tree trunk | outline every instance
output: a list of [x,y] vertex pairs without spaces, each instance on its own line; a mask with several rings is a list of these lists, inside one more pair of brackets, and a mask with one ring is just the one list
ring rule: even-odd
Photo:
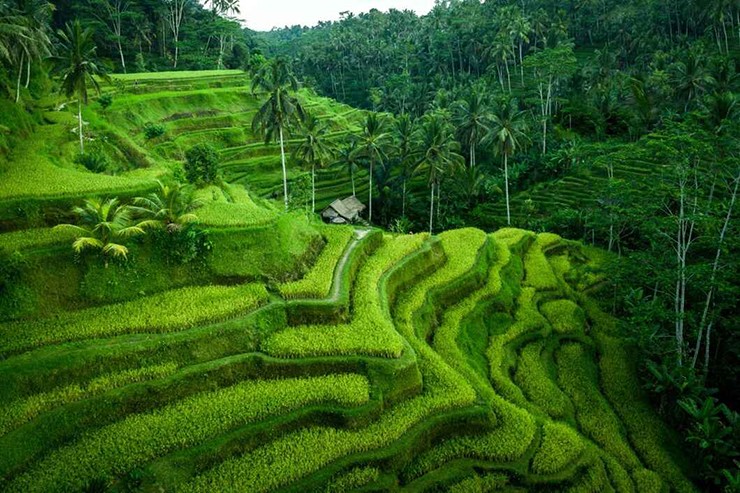
[[506,200],[507,220],[507,225],[511,226],[510,211],[509,193],[508,170],[508,154],[504,151],[504,159],[505,181],[505,196]]
[[31,60],[30,55],[27,59],[27,68],[25,84],[25,88],[28,88],[30,83],[31,73]]
[[312,179],[312,212],[315,213],[315,164],[312,163],[311,177]]
[[[728,210],[720,235],[710,278],[710,286],[707,294],[699,328],[699,332],[695,346],[692,361],[692,367],[694,369],[698,358],[705,325],[708,317],[709,309],[711,305],[719,263],[722,251],[722,247],[727,230],[730,223],[740,181],[740,175],[735,178],[735,185]],[[710,322],[707,328],[706,343],[705,352],[708,359],[708,351],[710,340],[710,333],[712,322]],[[706,358],[704,371],[707,372],[708,362]]]
[[122,49],[122,46],[120,40],[120,35],[119,35],[117,43],[119,51],[120,58],[122,65],[122,67],[124,74],[127,73],[124,56]]
[[403,182],[402,203],[402,216],[406,217],[405,216],[406,204],[406,190],[407,182],[405,178]]
[[353,197],[356,196],[355,180],[354,176],[354,172],[350,167],[350,173],[352,188],[353,193]]
[[24,64],[25,57],[25,53],[22,53],[19,65],[17,81],[16,90],[16,95],[15,102],[18,103],[20,99],[20,90],[21,80]]
[[81,112],[81,107],[82,105],[81,100],[81,96],[78,100],[78,130],[79,136],[80,150],[81,154],[84,154],[83,131],[83,122]]
[[372,203],[373,189],[372,191],[373,185],[373,161],[371,158],[370,162],[369,185],[369,197],[368,212],[369,210],[368,217],[368,222],[372,224]]
[[280,127],[279,132],[281,155],[281,159],[283,179],[284,199],[285,210],[288,211],[289,202],[288,197],[287,174],[286,161],[284,147],[283,129]]
[[434,186],[435,184],[433,180],[431,184],[430,202],[430,206],[429,227],[429,235],[433,234],[433,220],[434,214],[433,216],[434,206]]
[[519,50],[520,68],[521,80],[522,88],[524,88],[524,80],[523,59],[523,51],[522,42],[520,39],[519,46]]

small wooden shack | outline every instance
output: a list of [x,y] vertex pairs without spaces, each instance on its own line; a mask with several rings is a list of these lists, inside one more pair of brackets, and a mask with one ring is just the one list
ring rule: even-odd
[[321,213],[323,219],[328,222],[334,224],[345,224],[352,223],[358,220],[361,214],[367,207],[354,196],[351,196],[344,199],[338,199],[334,201],[326,208]]

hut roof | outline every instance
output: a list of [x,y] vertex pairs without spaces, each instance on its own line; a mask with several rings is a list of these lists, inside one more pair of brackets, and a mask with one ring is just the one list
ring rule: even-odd
[[359,201],[356,197],[353,196],[343,199],[337,199],[330,204],[327,208],[322,211],[322,216],[326,219],[330,219],[332,220],[338,216],[344,218],[347,222],[352,222],[356,220],[361,212],[365,210],[366,206]]

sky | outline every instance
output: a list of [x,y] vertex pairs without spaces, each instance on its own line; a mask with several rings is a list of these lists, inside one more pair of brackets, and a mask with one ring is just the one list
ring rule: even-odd
[[374,8],[384,11],[394,8],[400,10],[408,9],[416,11],[417,14],[422,15],[430,11],[434,4],[434,0],[239,0],[241,13],[237,17],[246,21],[247,27],[259,31],[268,31],[274,27],[280,27],[296,25],[314,26],[320,21],[337,20],[341,11],[350,11],[356,14],[369,11]]

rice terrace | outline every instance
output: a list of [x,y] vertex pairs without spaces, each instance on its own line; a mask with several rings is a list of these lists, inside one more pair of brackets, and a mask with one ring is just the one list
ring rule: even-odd
[[407,492],[740,492],[740,456],[737,192],[740,185],[740,7],[719,0],[562,2],[555,0],[377,1],[377,9],[352,14],[352,2],[145,0],[0,0],[0,492]]

